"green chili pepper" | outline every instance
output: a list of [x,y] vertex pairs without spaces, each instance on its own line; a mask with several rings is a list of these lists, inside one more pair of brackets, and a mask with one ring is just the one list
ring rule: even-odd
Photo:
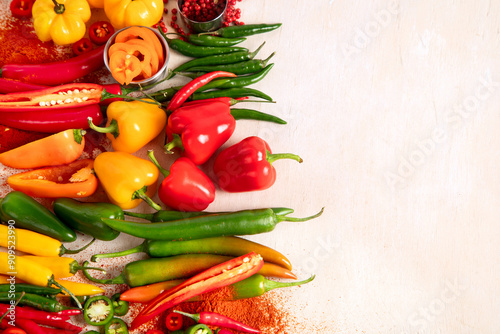
[[[24,292],[29,294],[44,295],[42,296],[49,295],[56,295],[62,292],[62,289],[59,288],[45,287],[24,283],[15,283],[14,288],[15,286],[15,292]],[[12,287],[11,284],[0,284],[0,293],[5,292],[10,292]]]
[[307,279],[301,281],[289,282],[283,282],[268,280],[264,276],[259,274],[256,274],[249,277],[242,281],[232,284],[231,296],[228,296],[228,300],[234,300],[250,298],[256,297],[260,296],[269,291],[279,288],[298,286],[311,282],[316,277],[313,275]]
[[[75,308],[68,307],[60,303],[55,299],[31,293],[24,293],[24,297],[20,299],[19,303],[20,305],[29,306],[43,311],[50,312],[59,312],[65,310],[70,310]],[[5,303],[9,303],[12,299],[18,300],[24,292],[18,292],[14,293],[8,292],[0,292],[0,302]]]
[[112,320],[114,315],[114,311],[112,301],[108,297],[104,296],[95,296],[88,299],[85,303],[83,313],[84,319],[88,325],[99,326],[108,324]]
[[215,88],[220,88],[218,89],[227,88],[238,88],[247,86],[258,82],[262,80],[270,71],[274,65],[274,63],[271,63],[265,67],[265,68],[258,72],[253,74],[239,76],[235,78],[229,78],[225,83],[221,84],[218,83],[219,80],[217,79],[210,82],[200,89],[200,91],[204,91]]
[[227,38],[216,36],[206,35],[188,34],[187,39],[189,43],[201,46],[233,46],[243,42],[247,39],[243,37],[237,38]]
[[113,303],[114,314],[118,316],[122,316],[126,315],[129,309],[129,302],[122,300],[120,300],[120,293],[116,293],[111,297],[112,305]]
[[264,45],[266,43],[262,43],[256,50],[252,52],[246,51],[234,52],[226,54],[221,54],[199,58],[196,58],[182,64],[173,70],[167,77],[168,80],[173,77],[178,72],[186,71],[188,69],[194,66],[201,66],[216,65],[229,64],[241,62],[250,60],[254,58],[258,53]]
[[212,330],[206,325],[202,324],[196,324],[198,325],[191,326],[187,328],[184,332],[186,334],[213,334]]
[[106,324],[104,328],[105,332],[105,334],[128,334],[128,327],[127,325],[122,319],[118,318],[113,318],[110,322]]
[[217,36],[221,36],[227,38],[235,38],[249,36],[269,32],[278,28],[283,24],[279,23],[277,24],[249,24],[238,26],[232,26],[224,27],[214,31],[200,34],[198,35],[208,34]]
[[[154,93],[148,94],[148,97],[152,98],[158,102],[164,102],[170,100],[175,94],[178,91],[183,87],[181,86],[175,86],[177,87],[173,87],[158,91]],[[216,88],[219,86],[224,84],[230,80],[229,78],[227,78],[223,79],[217,80],[218,82],[214,84],[211,84],[211,89]],[[205,91],[202,86],[202,88],[200,88],[200,92]]]
[[241,62],[236,63],[216,65],[194,66],[187,69],[184,71],[191,72],[202,72],[221,71],[225,71],[239,75],[247,74],[251,74],[259,71],[266,67],[269,61],[275,53],[272,53],[268,58],[263,60],[259,59],[253,59]]
[[167,222],[160,222],[147,224],[121,220],[106,219],[102,219],[108,226],[121,232],[146,239],[157,240],[187,240],[221,236],[248,235],[263,233],[272,231],[280,221],[286,221],[295,222],[306,221],[322,215],[323,209],[318,213],[312,216],[304,218],[294,218],[283,215],[278,215],[271,209],[257,209],[201,216]]
[[274,101],[271,97],[264,93],[258,90],[246,87],[239,88],[220,89],[194,93],[190,98],[192,100],[202,100],[211,98],[226,97],[236,98],[247,97],[251,96],[261,98],[267,101]]
[[271,122],[279,124],[287,124],[287,122],[279,117],[275,116],[255,110],[251,109],[235,108],[231,108],[231,115],[237,120],[245,119],[248,120],[255,120],[262,121]]
[[0,199],[0,219],[5,222],[14,221],[16,227],[33,231],[49,236],[60,241],[69,242],[75,241],[77,237],[75,232],[66,226],[49,210],[31,197],[19,191],[13,191],[8,194],[2,199]]
[[90,331],[85,332],[85,334],[100,334],[98,331],[92,330]]
[[54,212],[59,219],[72,228],[83,233],[91,236],[97,239],[107,241],[114,240],[120,233],[108,227],[106,224],[102,223],[101,218],[124,219],[124,214],[122,209],[116,205],[109,203],[83,203],[73,199],[67,198],[59,198],[54,201],[53,206]]
[[215,55],[225,54],[235,52],[244,51],[248,51],[248,49],[243,47],[231,46],[221,46],[217,47],[207,46],[200,46],[191,44],[179,38],[171,39],[164,34],[161,29],[159,29],[171,49],[175,50],[184,55],[189,57],[193,57],[197,58]]
[[91,261],[95,261],[99,259],[117,257],[130,255],[136,253],[144,252],[151,257],[159,257],[157,258],[187,254],[213,254],[237,257],[249,253],[253,251],[261,255],[266,262],[273,263],[285,268],[291,270],[292,266],[289,260],[281,253],[269,247],[238,237],[215,237],[184,241],[146,240],[138,246],[119,252],[103,254],[99,254],[92,256]]

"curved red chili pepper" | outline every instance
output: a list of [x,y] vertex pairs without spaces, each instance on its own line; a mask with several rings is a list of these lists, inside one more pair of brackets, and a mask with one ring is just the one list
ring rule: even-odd
[[23,130],[50,133],[55,133],[73,128],[78,129],[88,129],[88,117],[92,117],[95,123],[102,123],[103,117],[99,104],[92,104],[78,107],[71,107],[62,109],[46,110],[41,111],[39,110],[8,112],[0,112],[0,124],[10,127]]
[[11,79],[0,78],[0,93],[4,94],[7,93],[12,93],[29,91],[42,89],[50,87],[45,85],[33,84]]
[[223,71],[214,71],[205,74],[193,80],[184,86],[178,91],[175,94],[167,106],[167,111],[170,112],[174,111],[178,108],[198,89],[212,80],[216,78],[223,77],[236,77],[236,75],[232,73]]
[[40,64],[6,64],[0,71],[0,77],[18,80],[35,84],[39,84],[52,86],[61,84],[71,82],[84,76],[104,66],[104,60],[103,56],[104,50],[104,45],[86,53],[63,61]]
[[212,312],[201,312],[197,314],[192,314],[176,310],[172,311],[181,314],[192,319],[201,324],[229,328],[234,329],[240,332],[248,333],[252,333],[256,334],[262,332],[245,324],[244,324],[233,319],[218,313]]

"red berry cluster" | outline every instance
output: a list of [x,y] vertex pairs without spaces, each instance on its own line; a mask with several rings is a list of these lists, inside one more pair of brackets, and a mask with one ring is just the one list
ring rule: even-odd
[[223,26],[227,27],[228,26],[232,23],[235,25],[242,25],[245,23],[238,21],[241,17],[241,9],[237,8],[236,10],[235,6],[237,2],[241,2],[243,0],[227,0],[228,2],[226,13],[226,16],[223,22]]
[[181,10],[184,15],[189,19],[193,21],[201,22],[205,22],[210,21],[214,19],[221,14],[224,9],[225,4],[225,0],[185,0],[181,9]]

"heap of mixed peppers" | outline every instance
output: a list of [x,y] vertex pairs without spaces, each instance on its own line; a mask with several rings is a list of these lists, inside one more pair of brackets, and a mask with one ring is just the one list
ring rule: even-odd
[[[240,236],[271,232],[280,221],[300,222],[319,217],[322,211],[305,218],[288,217],[294,210],[280,207],[228,212],[204,212],[216,198],[216,188],[213,181],[199,167],[214,157],[213,170],[217,184],[222,191],[239,192],[263,190],[273,186],[277,173],[272,164],[277,159],[303,160],[295,154],[273,154],[268,143],[254,135],[224,149],[220,149],[235,132],[236,120],[247,119],[286,124],[283,119],[251,109],[231,108],[235,104],[257,97],[259,102],[273,102],[271,97],[248,86],[263,79],[271,69],[270,59],[254,59],[261,47],[254,51],[236,45],[246,40],[247,36],[276,30],[281,24],[258,24],[222,28],[210,34],[192,34],[174,39],[169,38],[160,30],[172,50],[192,58],[170,72],[167,79],[180,74],[193,78],[187,85],[146,93],[151,87],[131,88],[115,84],[73,83],[77,79],[103,66],[103,47],[65,61],[40,65],[6,65],[1,71],[0,124],[24,130],[45,132],[51,135],[1,154],[0,163],[11,168],[28,170],[10,176],[6,181],[13,190],[0,200],[0,243],[8,252],[0,252],[0,325],[4,333],[47,333],[62,334],[79,333],[84,329],[71,323],[72,316],[82,315],[87,325],[103,327],[105,333],[126,333],[156,318],[180,303],[198,300],[211,291],[231,286],[230,300],[257,297],[273,289],[301,285],[313,280],[314,276],[298,282],[289,260],[278,251],[245,239]],[[145,239],[141,245],[118,252],[93,255],[90,260],[119,257],[141,252],[149,255],[146,259],[129,262],[118,277],[97,279],[88,272],[103,269],[90,266],[88,260],[81,264],[67,255],[83,251],[97,239],[103,242],[115,240],[122,233]],[[75,8],[84,24],[87,19],[88,2],[80,0],[37,0],[33,8],[35,29],[40,39],[72,44],[57,22]],[[174,311],[166,314],[165,323],[169,333],[211,333],[215,327],[220,334],[233,332],[256,333],[261,331],[220,314],[205,312],[190,314]],[[92,34],[105,33],[134,24],[150,26],[159,20],[156,15],[148,16],[151,22],[136,22],[137,13],[126,7],[108,14],[111,22],[99,22],[99,30],[92,30]],[[166,146],[157,150],[178,155],[168,171],[159,164],[153,151],[148,151],[148,160],[133,155],[163,133]],[[100,153],[94,158],[82,158],[88,131],[105,133],[113,151]],[[130,289],[107,297],[102,289],[90,283],[78,283],[67,280],[80,270],[90,282],[102,284],[126,284]],[[91,242],[76,250],[67,249],[63,243],[77,240],[77,231],[93,237]],[[121,317],[128,313],[129,303],[144,303],[144,307],[129,325]],[[82,199],[92,196],[101,186],[110,202],[89,202]],[[94,7],[105,9],[122,5],[115,0],[88,1]],[[144,200],[156,211],[150,214],[131,212]],[[40,21],[42,10],[55,11],[52,26]],[[158,0],[143,0],[140,8],[155,12]],[[51,210],[40,204],[35,198],[53,198]],[[295,280],[290,282],[271,281],[266,276]],[[79,37],[80,21],[75,21],[74,38]],[[197,324],[187,327],[187,318],[194,319]],[[15,312],[15,321],[9,321],[9,315]],[[149,330],[149,334],[164,333],[158,330]],[[152,199],[157,193],[161,204]]]

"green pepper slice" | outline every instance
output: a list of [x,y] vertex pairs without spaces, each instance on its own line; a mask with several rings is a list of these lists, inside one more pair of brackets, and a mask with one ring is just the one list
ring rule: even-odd
[[129,309],[129,302],[122,300],[120,300],[120,293],[115,293],[111,298],[112,303],[114,311],[114,314],[118,316],[122,316],[126,315]]
[[98,326],[106,325],[112,321],[114,315],[114,311],[112,301],[108,297],[104,296],[95,296],[88,299],[85,303],[83,313],[84,319],[89,325]]
[[126,323],[121,319],[117,318],[113,318],[111,321],[106,324],[104,328],[105,330],[105,334],[128,334],[128,328]]
[[212,330],[206,325],[202,324],[198,324],[187,328],[184,332],[186,334],[213,334]]

